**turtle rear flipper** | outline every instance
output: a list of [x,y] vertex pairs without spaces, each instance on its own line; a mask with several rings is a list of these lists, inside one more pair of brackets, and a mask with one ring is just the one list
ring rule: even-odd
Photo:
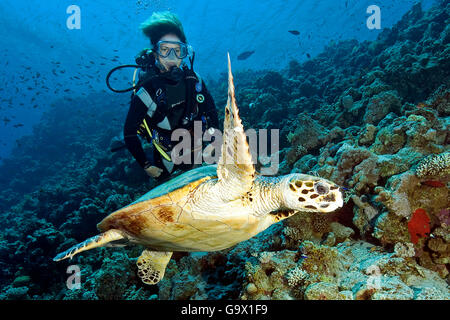
[[115,229],[111,229],[107,231],[95,236],[88,239],[74,246],[63,252],[58,254],[53,260],[58,261],[70,258],[70,259],[75,255],[81,252],[95,248],[109,245],[113,241],[121,240],[127,238],[123,234],[123,232],[119,230]]
[[141,279],[144,283],[152,285],[157,283],[164,277],[166,267],[169,262],[173,252],[166,252],[152,251],[145,249],[140,256],[137,261],[138,270],[138,274]]

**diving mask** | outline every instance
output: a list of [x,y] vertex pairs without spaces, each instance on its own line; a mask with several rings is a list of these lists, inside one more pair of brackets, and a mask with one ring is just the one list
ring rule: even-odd
[[191,46],[179,41],[169,41],[161,40],[163,41],[158,41],[155,47],[155,51],[156,51],[158,55],[164,58],[170,57],[172,59],[175,57],[179,59],[183,59],[190,55],[192,51],[192,47]]

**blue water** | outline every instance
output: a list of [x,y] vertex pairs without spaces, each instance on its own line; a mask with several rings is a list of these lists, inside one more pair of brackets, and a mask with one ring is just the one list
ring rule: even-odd
[[[196,70],[204,77],[214,77],[225,71],[226,51],[230,52],[234,70],[256,69],[278,69],[286,66],[290,59],[302,61],[318,55],[329,42],[348,39],[374,40],[383,29],[391,27],[417,1],[411,0],[373,1],[347,0],[319,1],[313,0],[276,2],[269,0],[247,1],[234,0],[228,1],[171,1],[129,0],[69,1],[51,0],[43,2],[39,0],[1,0],[0,5],[0,49],[2,71],[1,76],[0,139],[0,157],[6,157],[21,136],[32,133],[32,125],[38,123],[43,112],[49,109],[54,99],[62,97],[72,98],[75,107],[77,97],[97,92],[114,95],[106,89],[104,78],[109,69],[121,63],[134,63],[135,54],[149,44],[138,27],[153,11],[168,10],[177,13],[183,23],[188,40],[196,52]],[[381,30],[370,30],[366,27],[367,7],[376,3],[381,8]],[[81,29],[68,30],[66,23],[68,16],[66,9],[72,4],[78,5],[81,10]],[[237,60],[236,56],[245,51],[256,51],[247,60]],[[434,1],[426,0],[421,3],[426,10]],[[291,34],[287,30],[296,30],[300,32],[298,36]]]

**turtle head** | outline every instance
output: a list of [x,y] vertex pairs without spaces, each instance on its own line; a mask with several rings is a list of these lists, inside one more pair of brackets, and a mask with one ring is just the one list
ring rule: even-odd
[[286,176],[282,184],[282,192],[284,201],[283,205],[287,208],[300,211],[315,212],[331,212],[343,206],[343,194],[338,186],[330,181],[322,178],[308,175],[296,173]]

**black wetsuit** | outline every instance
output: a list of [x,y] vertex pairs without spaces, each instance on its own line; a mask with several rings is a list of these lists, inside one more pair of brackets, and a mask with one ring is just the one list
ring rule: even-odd
[[[148,165],[153,165],[163,169],[165,176],[174,170],[169,170],[164,166],[161,154],[154,148],[153,152],[149,154],[145,153],[137,133],[139,128],[145,118],[151,129],[155,129],[161,137],[165,137],[165,141],[170,140],[171,132],[176,129],[182,127],[180,122],[184,115],[187,105],[187,99],[196,99],[193,95],[200,93],[204,96],[205,100],[201,103],[193,102],[194,107],[192,111],[196,111],[194,120],[206,119],[206,126],[202,129],[213,128],[218,128],[218,120],[217,111],[212,97],[206,88],[205,84],[202,80],[201,92],[197,92],[193,87],[190,91],[186,90],[188,86],[192,86],[192,81],[189,81],[184,78],[177,82],[162,75],[158,75],[155,81],[147,82],[142,88],[132,95],[129,111],[125,122],[124,133],[124,138],[126,146],[138,163],[143,168]],[[193,120],[185,129],[193,129]],[[187,92],[191,92],[193,96],[187,97]],[[186,166],[182,166],[182,169],[190,169]],[[169,149],[174,146],[169,144]]]

